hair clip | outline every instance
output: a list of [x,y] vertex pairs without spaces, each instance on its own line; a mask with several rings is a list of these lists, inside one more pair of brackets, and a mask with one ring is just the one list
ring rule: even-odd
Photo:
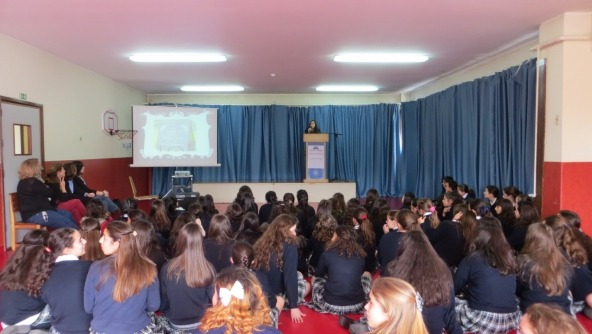
[[221,302],[224,306],[228,306],[230,302],[232,295],[240,300],[244,300],[244,289],[242,285],[239,281],[235,281],[235,282],[230,290],[226,288],[220,288],[219,295],[220,300]]
[[51,249],[47,246],[44,247],[45,252],[50,253],[52,253]]
[[367,219],[367,214],[362,214],[364,215],[361,215],[359,219],[362,220],[362,221]]
[[436,210],[435,206],[431,206],[429,210],[430,212],[434,213]]
[[134,230],[128,232],[122,233],[122,235],[126,235],[131,234],[135,237],[137,236],[137,232]]
[[423,308],[423,299],[419,293],[417,292],[416,291],[415,297],[416,307],[419,312],[422,312]]

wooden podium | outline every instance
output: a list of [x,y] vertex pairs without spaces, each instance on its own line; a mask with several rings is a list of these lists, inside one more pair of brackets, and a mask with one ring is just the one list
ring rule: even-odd
[[326,170],[327,170],[326,153],[326,145],[329,141],[329,135],[325,133],[319,133],[315,134],[303,134],[303,142],[305,143],[306,161],[305,178],[302,182],[309,183],[326,183],[328,182]]

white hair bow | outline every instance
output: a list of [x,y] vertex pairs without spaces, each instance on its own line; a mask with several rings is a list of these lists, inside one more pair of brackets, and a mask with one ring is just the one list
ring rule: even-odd
[[220,288],[219,295],[220,300],[221,302],[224,306],[228,306],[230,302],[231,297],[233,296],[239,299],[239,300],[243,300],[244,298],[244,290],[242,285],[239,281],[235,281],[235,282],[230,290],[226,288]]

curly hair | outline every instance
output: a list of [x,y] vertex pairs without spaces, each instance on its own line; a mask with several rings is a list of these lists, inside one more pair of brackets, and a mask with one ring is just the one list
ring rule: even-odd
[[275,254],[277,258],[277,268],[282,268],[283,264],[282,256],[284,243],[298,245],[298,238],[290,232],[290,228],[297,224],[297,220],[294,216],[287,214],[282,214],[273,220],[263,234],[257,241],[254,246],[255,252],[255,261],[253,265],[253,270],[259,270],[261,269],[270,270],[270,258],[272,254]]
[[336,220],[333,216],[329,215],[320,215],[312,233],[313,237],[320,241],[324,243],[328,242],[333,236],[338,225]]
[[42,286],[48,278],[51,271],[53,256],[47,247],[49,236],[47,231],[38,229],[31,231],[24,236],[21,246],[17,249],[7,262],[0,274],[0,287],[5,290],[10,291],[23,291],[32,296],[39,297]]
[[353,256],[357,256],[362,258],[366,258],[366,253],[357,241],[357,236],[355,231],[352,226],[345,225],[341,225],[336,228],[335,232],[337,236],[336,240],[328,243],[326,250],[337,249],[339,256],[345,256],[350,259]]
[[255,275],[247,269],[235,266],[232,266],[219,273],[215,281],[216,290],[219,297],[221,288],[230,289],[237,281],[241,284],[244,290],[244,298],[231,297],[227,307],[218,301],[215,306],[208,308],[203,316],[201,324],[199,328],[202,332],[206,332],[212,329],[221,327],[225,328],[224,334],[239,333],[256,333],[259,326],[270,326],[272,323],[269,315],[270,311],[267,300]]
[[554,237],[556,244],[564,250],[567,255],[572,266],[580,266],[588,264],[590,258],[584,243],[585,234],[580,231],[574,226],[569,226],[564,220],[556,219],[552,221],[548,219],[546,223],[553,229]]

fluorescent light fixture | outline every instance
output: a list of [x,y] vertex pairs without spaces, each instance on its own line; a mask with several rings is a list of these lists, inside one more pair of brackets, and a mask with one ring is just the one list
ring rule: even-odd
[[141,53],[130,56],[129,59],[134,62],[175,62],[179,63],[196,62],[225,62],[227,58],[223,55],[219,54],[209,54],[187,53]]
[[181,87],[181,90],[187,92],[233,92],[244,91],[244,88],[242,86],[234,85],[221,85],[217,86],[213,85],[209,85],[207,86],[185,86]]
[[316,88],[316,91],[325,92],[370,92],[377,91],[378,87],[370,85],[321,85]]
[[343,54],[335,56],[334,59],[335,62],[350,62],[373,63],[407,63],[426,62],[429,58],[428,56],[423,54],[403,53],[352,53],[350,54]]

